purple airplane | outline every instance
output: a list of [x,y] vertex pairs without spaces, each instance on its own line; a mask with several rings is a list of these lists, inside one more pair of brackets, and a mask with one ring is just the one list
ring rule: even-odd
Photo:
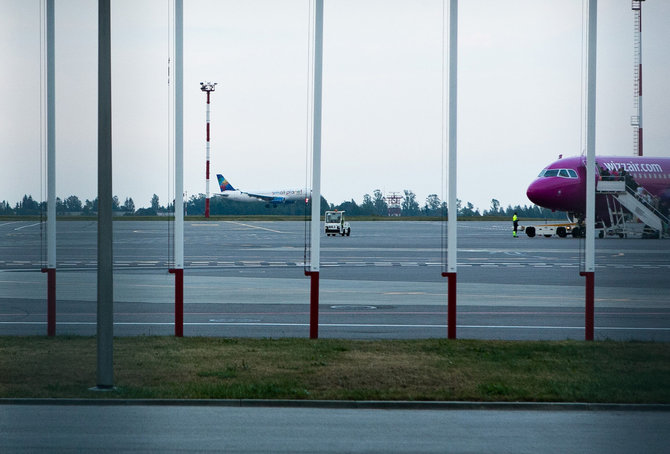
[[[596,162],[597,193],[596,198],[596,224],[601,223],[605,228],[612,225],[612,204],[608,197],[618,195],[619,201],[625,201],[625,197],[634,199],[646,206],[659,221],[662,229],[667,229],[668,213],[670,206],[670,158],[601,156],[595,158]],[[560,159],[554,162],[541,171],[537,179],[532,182],[527,190],[527,196],[534,204],[556,211],[566,211],[573,220],[582,221],[585,213],[586,175],[586,158],[582,156]],[[623,204],[630,211],[638,211],[643,209],[633,208],[637,202]]]

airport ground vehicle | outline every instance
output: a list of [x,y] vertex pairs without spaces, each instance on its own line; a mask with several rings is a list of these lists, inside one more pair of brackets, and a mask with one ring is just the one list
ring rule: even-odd
[[[543,236],[548,238],[555,235],[562,238],[570,236],[577,238],[583,238],[585,235],[585,225],[573,222],[565,222],[563,223],[541,224],[537,224],[525,226],[519,226],[519,231],[525,232],[528,237]],[[597,223],[595,230],[595,236],[598,238],[603,238],[605,234],[605,229],[602,223]]]
[[350,236],[351,230],[350,223],[345,220],[344,215],[344,211],[334,210],[336,211],[325,211],[325,232],[327,236],[336,235],[346,236]]
[[574,234],[574,230],[577,225],[576,223],[555,223],[553,224],[540,224],[525,226],[520,226],[519,230],[526,233],[530,237],[534,237],[537,235],[542,235],[546,237],[550,237],[557,234],[560,237],[565,237],[571,234],[574,236],[579,236],[579,230],[577,235]]

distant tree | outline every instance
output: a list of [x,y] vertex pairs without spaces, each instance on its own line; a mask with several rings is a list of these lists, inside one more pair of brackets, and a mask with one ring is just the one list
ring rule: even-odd
[[9,215],[14,214],[14,211],[5,199],[0,204],[0,214],[5,215]]
[[378,216],[388,216],[388,205],[380,189],[375,189],[373,192],[373,196],[374,214]]
[[401,206],[403,216],[417,216],[419,213],[419,205],[416,200],[416,196],[414,192],[410,190],[404,190],[404,197]]
[[65,211],[72,212],[78,212],[82,211],[82,204],[79,198],[75,195],[71,195],[64,201]]
[[155,213],[157,213],[160,209],[159,197],[155,194],[154,193],[151,199],[151,209],[154,210]]
[[334,208],[340,211],[346,211],[347,214],[351,216],[355,216],[360,215],[360,209],[358,205],[356,203],[354,199],[350,200],[352,201],[344,202]]
[[480,216],[479,210],[474,207],[474,206],[471,202],[467,202],[465,207],[460,209],[459,212],[459,216]]
[[374,214],[375,212],[375,208],[374,203],[371,196],[369,194],[365,194],[363,197],[363,203],[359,206],[361,215],[365,215],[369,216]]
[[112,199],[112,210],[115,211],[120,211],[121,207],[120,206],[120,202],[118,196],[114,195]]
[[64,214],[65,210],[65,205],[62,200],[58,196],[56,199],[56,213],[59,214]]
[[423,210],[424,214],[428,216],[437,216],[441,215],[441,202],[437,194],[430,194],[427,198]]
[[135,212],[135,205],[133,199],[129,197],[125,199],[122,209],[124,211],[131,214]]
[[502,214],[500,211],[500,202],[496,199],[495,198],[491,200],[491,206],[488,212],[486,210],[484,214],[487,215],[494,216]]

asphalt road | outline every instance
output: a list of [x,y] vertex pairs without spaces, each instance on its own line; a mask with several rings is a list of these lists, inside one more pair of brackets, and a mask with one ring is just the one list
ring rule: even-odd
[[[301,222],[256,222],[217,221],[185,223],[185,334],[213,336],[307,336],[309,331],[309,279],[304,276],[305,248],[305,225]],[[377,338],[417,338],[446,336],[446,279],[440,276],[445,259],[443,224],[436,222],[353,222],[351,237],[321,237],[320,337]],[[574,239],[511,237],[511,223],[481,222],[458,222],[458,337],[494,339],[584,339],[584,279],[578,276],[583,256],[583,241]],[[596,243],[596,338],[670,341],[670,240],[598,239]],[[115,335],[173,334],[174,278],[166,272],[171,258],[170,222],[119,221],[114,224],[115,287]],[[45,252],[39,222],[0,222],[0,334],[43,334],[46,330],[46,277],[39,272]],[[58,222],[58,333],[94,334],[96,310],[96,222]]]
[[642,452],[652,454],[665,453],[670,442],[670,419],[667,411],[569,411],[507,410],[502,407],[497,410],[397,410],[310,408],[285,408],[172,405],[162,406],[132,405],[128,406],[86,405],[0,405],[0,451],[4,453],[55,452],[143,452],[310,453],[396,453],[539,453],[608,454]]

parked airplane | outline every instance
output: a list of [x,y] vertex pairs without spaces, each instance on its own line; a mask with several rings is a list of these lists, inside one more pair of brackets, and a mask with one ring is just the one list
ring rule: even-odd
[[262,201],[270,205],[276,206],[280,204],[293,203],[297,201],[301,201],[308,202],[309,198],[306,194],[307,191],[303,189],[295,189],[260,192],[247,192],[236,189],[220,174],[216,174],[220,187],[221,193],[215,195],[221,196],[233,201],[246,202],[255,202]]
[[[670,158],[596,156],[596,225],[600,224],[608,234],[618,234],[623,237],[626,227],[636,223],[657,233],[667,232],[669,227],[668,213],[670,208]],[[527,197],[535,204],[549,209],[568,212],[571,218],[579,221],[584,219],[586,200],[586,158],[581,156],[560,159],[552,163],[540,172],[538,178],[531,183],[527,190]],[[573,232],[576,237],[580,234]]]

